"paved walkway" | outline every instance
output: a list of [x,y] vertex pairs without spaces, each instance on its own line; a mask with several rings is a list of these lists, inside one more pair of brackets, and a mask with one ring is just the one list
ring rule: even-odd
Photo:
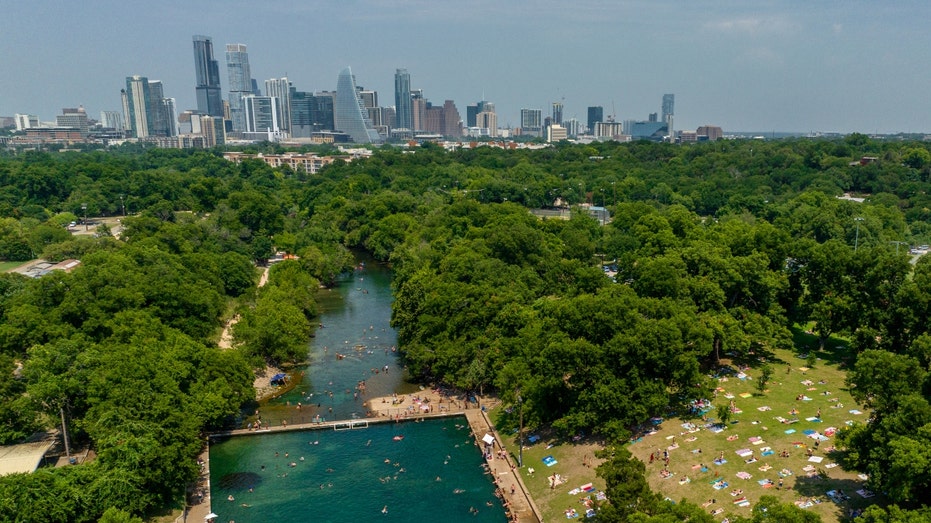
[[[510,453],[505,452],[504,457],[498,457],[497,452],[492,453],[492,458],[486,461],[494,478],[494,481],[507,504],[511,520],[520,523],[537,523],[542,521],[541,513],[535,505],[520,476],[519,470],[512,461]],[[506,449],[502,444],[499,436],[492,426],[485,412],[480,409],[469,409],[464,412],[478,445],[483,446],[482,439],[486,434],[491,434],[495,439],[495,451],[499,449]]]

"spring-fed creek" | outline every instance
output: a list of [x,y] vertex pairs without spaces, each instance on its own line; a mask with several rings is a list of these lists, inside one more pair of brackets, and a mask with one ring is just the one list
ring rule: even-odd
[[[355,424],[363,428],[340,430],[328,429],[264,433],[213,440],[210,449],[210,476],[212,507],[218,522],[308,522],[427,521],[442,518],[446,523],[507,521],[501,501],[495,495],[494,479],[484,472],[482,455],[464,417],[376,424]],[[300,380],[289,392],[260,406],[261,418],[274,426],[285,420],[290,424],[309,423],[318,419],[335,420],[364,419],[364,401],[375,397],[414,392],[419,388],[405,381],[404,372],[396,351],[397,333],[389,326],[392,299],[390,269],[367,259],[356,270],[340,279],[334,288],[318,292],[320,326],[308,347],[310,365],[293,379]],[[366,392],[360,394],[359,385],[364,381]]]

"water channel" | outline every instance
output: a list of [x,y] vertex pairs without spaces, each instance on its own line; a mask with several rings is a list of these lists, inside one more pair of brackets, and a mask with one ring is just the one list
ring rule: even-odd
[[[420,422],[388,423],[350,431],[316,430],[235,437],[213,443],[209,452],[213,511],[221,516],[218,521],[289,523],[293,522],[430,521],[441,518],[446,522],[505,522],[506,518],[500,501],[495,497],[492,478],[484,473],[481,455],[463,417]],[[417,387],[406,382],[395,351],[396,334],[389,324],[391,303],[390,270],[366,258],[357,270],[345,276],[334,289],[320,291],[321,325],[309,346],[310,364],[292,391],[261,406],[262,418],[274,424],[284,419],[292,423],[311,422],[316,415],[329,420],[365,417],[363,403],[367,398],[416,391]],[[365,395],[358,394],[357,385],[365,380]]]

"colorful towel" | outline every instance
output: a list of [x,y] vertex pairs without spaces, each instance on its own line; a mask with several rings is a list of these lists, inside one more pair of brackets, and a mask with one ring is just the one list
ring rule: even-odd
[[550,455],[543,458],[542,457],[542,462],[547,466],[549,467],[554,465],[558,463],[558,461],[551,455]]

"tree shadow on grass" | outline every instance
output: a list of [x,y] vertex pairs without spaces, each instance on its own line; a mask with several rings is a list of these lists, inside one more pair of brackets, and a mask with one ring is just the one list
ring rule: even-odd
[[849,340],[834,336],[829,337],[823,350],[819,350],[819,343],[817,335],[803,329],[797,325],[791,327],[795,356],[803,361],[807,360],[809,352],[814,352],[820,363],[834,364],[843,369],[852,364],[855,358],[855,354]]
[[[798,495],[804,498],[818,499],[822,503],[834,504],[838,519],[843,519],[849,517],[852,511],[865,508],[871,505],[882,502],[879,495],[865,498],[856,492],[866,488],[864,482],[859,480],[835,478],[830,477],[830,472],[820,466],[817,470],[818,475],[813,477],[799,476],[796,480],[794,488]],[[833,492],[833,497],[828,494]]]

